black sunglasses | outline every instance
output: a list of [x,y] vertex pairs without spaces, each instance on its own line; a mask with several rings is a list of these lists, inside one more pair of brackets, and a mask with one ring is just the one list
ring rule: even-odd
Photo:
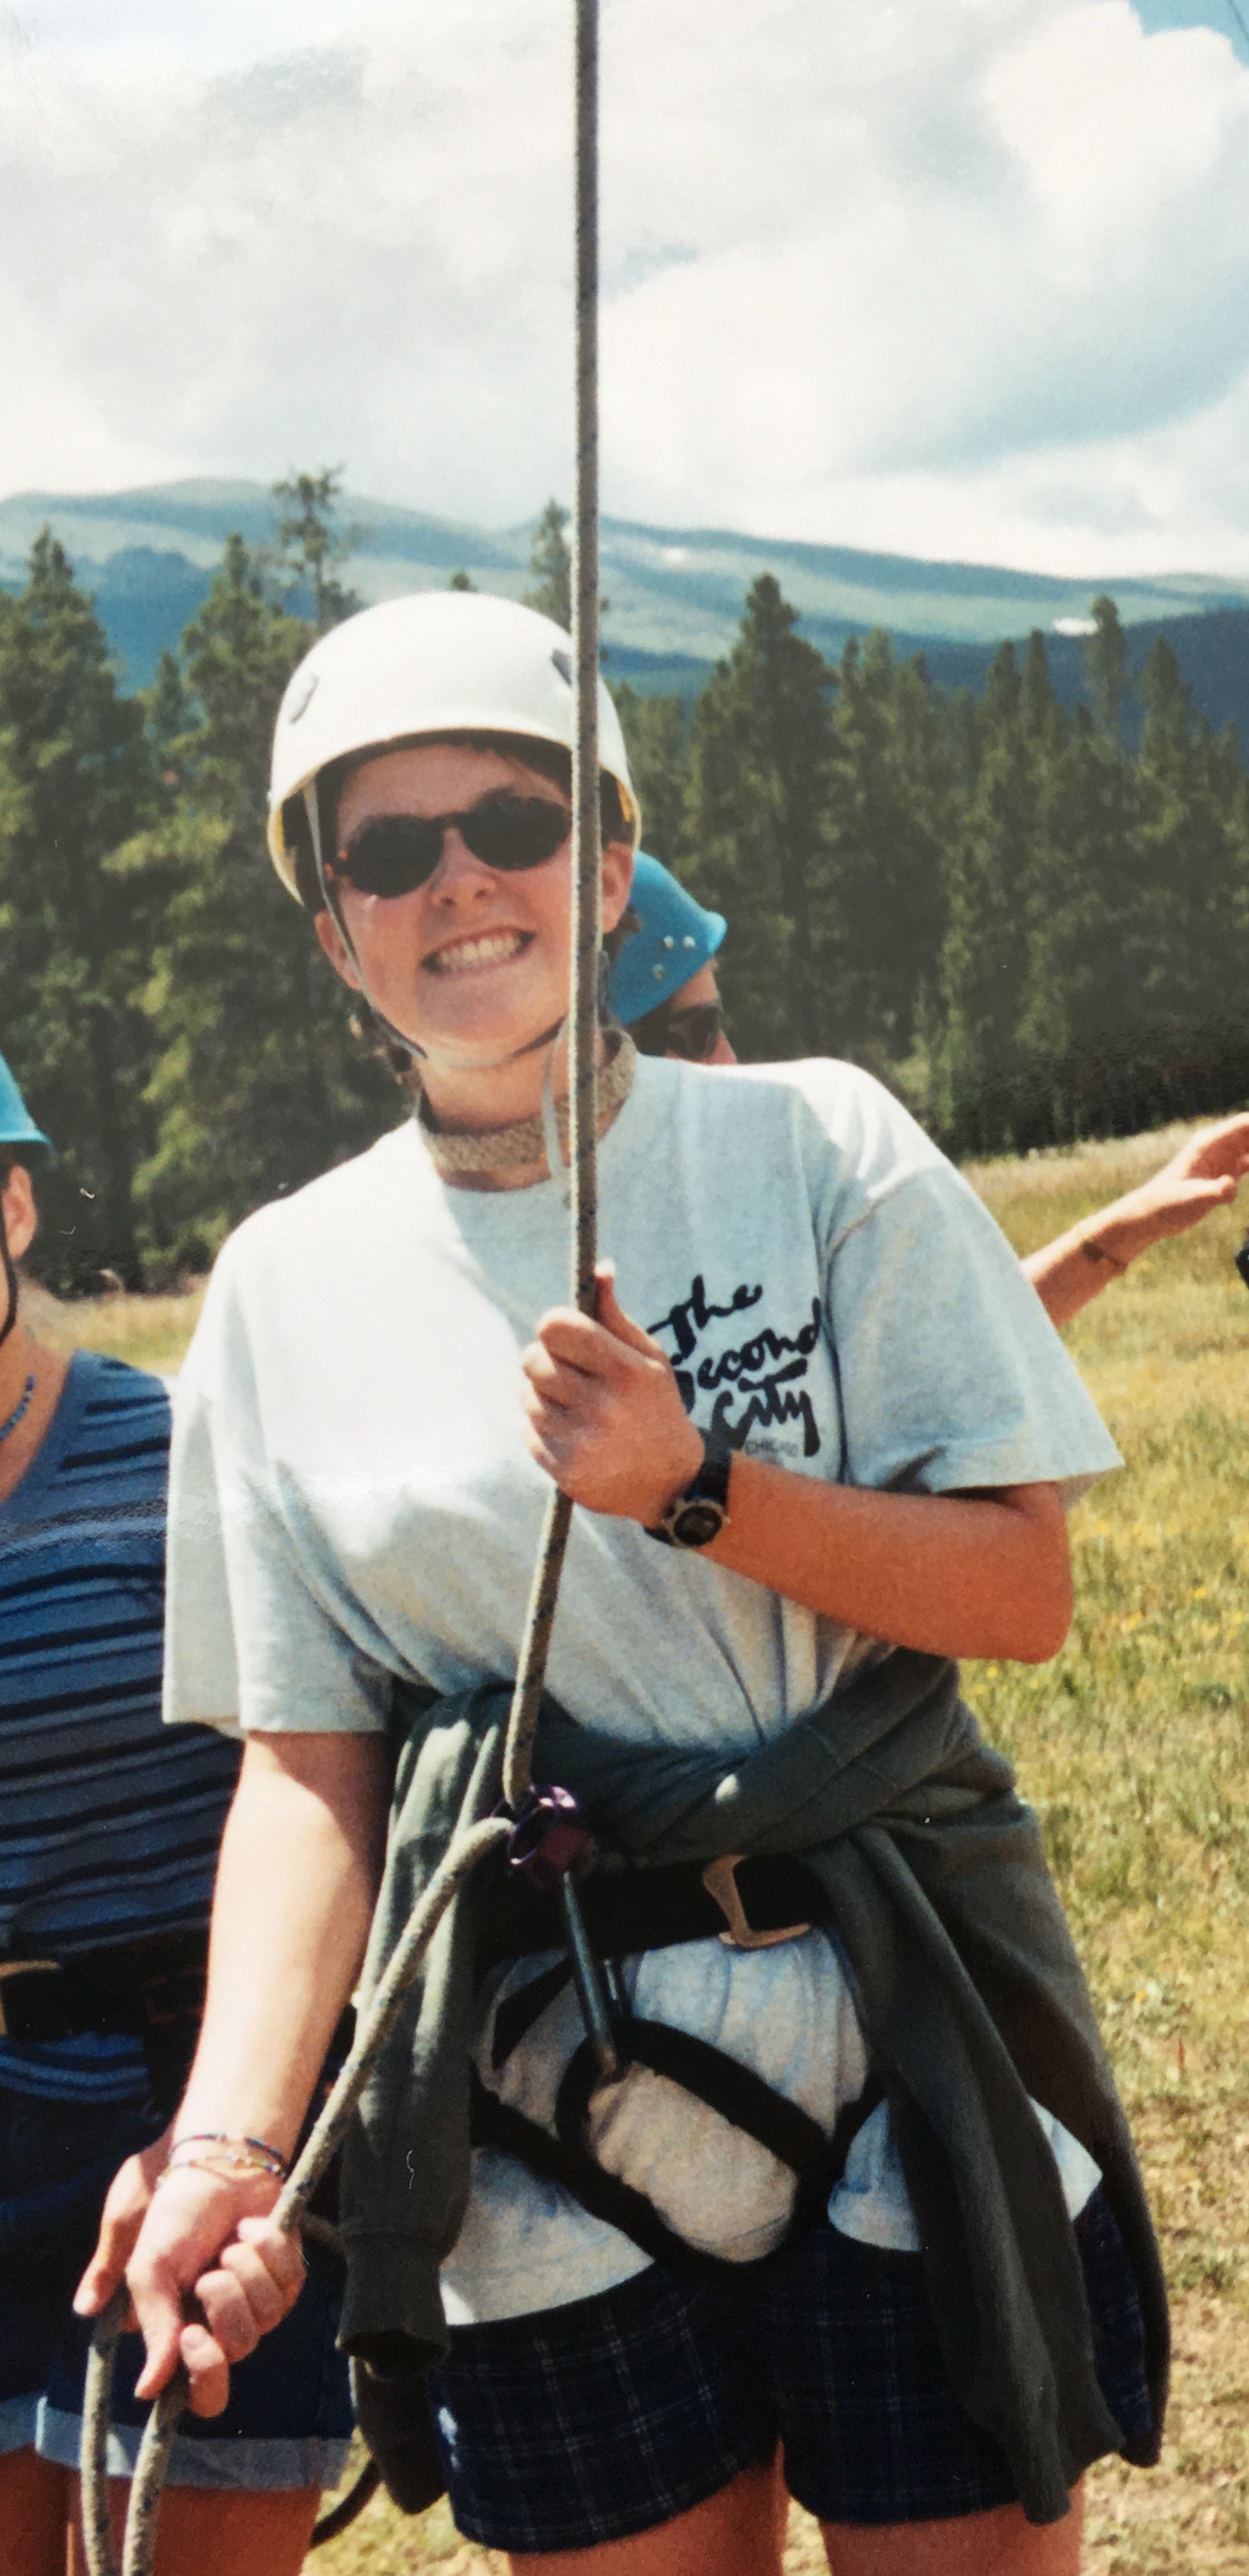
[[392,899],[415,890],[429,881],[440,861],[447,831],[455,827],[468,848],[482,863],[499,872],[521,872],[551,860],[570,838],[571,820],[566,808],[549,800],[504,792],[487,796],[467,810],[426,817],[399,814],[376,816],[363,823],[331,864],[332,872],[366,894]]
[[718,1002],[673,1009],[668,1014],[668,1051],[692,1062],[706,1061],[714,1051],[725,1026],[725,1012]]
[[630,1032],[641,1052],[655,1055],[674,1054],[690,1062],[706,1062],[713,1053],[725,1026],[725,1013],[721,1004],[716,1002],[674,1008],[662,1005],[634,1024]]

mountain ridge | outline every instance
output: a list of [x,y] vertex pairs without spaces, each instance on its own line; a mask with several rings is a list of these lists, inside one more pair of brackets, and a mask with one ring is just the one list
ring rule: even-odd
[[[690,696],[733,640],[749,584],[766,570],[776,573],[810,640],[835,659],[849,639],[883,626],[901,653],[922,652],[943,686],[980,685],[987,660],[1001,642],[1039,627],[1048,634],[1064,695],[1078,691],[1079,629],[1102,590],[1116,597],[1138,662],[1156,632],[1165,632],[1200,679],[1197,701],[1214,723],[1233,716],[1249,729],[1249,582],[1192,572],[1125,579],[1079,579],[960,560],[930,559],[795,539],[766,539],[725,528],[674,528],[608,516],[601,531],[608,669],[644,688],[673,687]],[[17,493],[0,502],[0,585],[19,588],[30,546],[41,525],[51,525],[88,589],[131,689],[149,681],[161,647],[172,645],[204,597],[226,535],[236,528],[252,546],[273,538],[274,505],[268,485],[234,478],[192,477],[97,494]],[[366,603],[409,589],[442,587],[454,569],[511,597],[528,587],[532,524],[493,530],[347,492],[341,497],[340,522],[356,539],[346,576]]]

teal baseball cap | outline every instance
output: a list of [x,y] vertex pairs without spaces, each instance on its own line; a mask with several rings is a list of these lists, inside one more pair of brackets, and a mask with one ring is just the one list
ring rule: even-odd
[[19,1149],[9,1157],[27,1163],[38,1163],[53,1158],[54,1149],[48,1136],[37,1127],[27,1108],[17,1084],[4,1057],[0,1054],[0,1154],[7,1149]]
[[624,941],[614,965],[608,987],[610,1007],[616,1018],[627,1027],[670,999],[718,952],[726,933],[726,918],[701,906],[659,860],[641,850],[635,858],[630,904],[640,927]]

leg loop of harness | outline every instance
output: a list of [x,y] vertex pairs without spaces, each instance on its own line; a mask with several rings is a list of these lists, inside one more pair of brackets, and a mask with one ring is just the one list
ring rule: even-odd
[[[820,2219],[859,2130],[885,2097],[884,2077],[873,2067],[858,2098],[843,2105],[829,2136],[811,2116],[734,2057],[689,2032],[633,2014],[616,1963],[594,1961],[595,1979],[616,2047],[614,2076],[637,2064],[681,2086],[787,2166],[798,2183],[793,2211],[782,2245],[761,2260],[771,2262]],[[654,2259],[705,2277],[739,2277],[753,2269],[690,2246],[664,2219],[651,2199],[600,2164],[588,2140],[592,2098],[604,2078],[593,2034],[589,2029],[564,2069],[555,2104],[553,2133],[506,2103],[472,2074],[471,2131],[473,2144],[509,2153],[544,2179],[562,2184],[591,2214],[614,2226]],[[490,2064],[496,2073],[576,1974],[571,1960],[559,1960],[502,2000],[495,2011]]]
[[[802,2180],[823,2158],[828,2140],[817,2122],[739,2061],[687,2031],[631,2015],[626,2033],[630,2060],[675,2083],[753,2139]],[[597,2077],[591,2054],[583,2043],[569,2062],[560,2085],[555,2114],[556,2134],[567,2144],[582,2141]]]
[[798,2188],[791,2220],[781,2244],[757,2263],[736,2263],[693,2246],[670,2227],[648,2196],[601,2166],[586,2141],[588,2111],[598,2081],[593,2048],[583,2041],[566,2068],[557,2101],[555,2134],[507,2104],[472,2075],[471,2130],[473,2144],[506,2152],[542,2179],[560,2184],[593,2216],[616,2228],[651,2258],[679,2272],[723,2281],[748,2277],[763,2264],[773,2264],[823,2217],[829,2196],[842,2175],[854,2139],[887,2094],[883,2074],[872,2068],[860,2096],[843,2106],[829,2136],[805,2113],[723,2052],[667,2026],[630,2019],[626,2044],[633,2059],[680,2083],[753,2137],[797,2174]]

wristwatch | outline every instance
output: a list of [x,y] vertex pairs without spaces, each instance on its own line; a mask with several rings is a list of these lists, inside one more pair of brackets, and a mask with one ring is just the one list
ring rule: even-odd
[[687,1550],[707,1547],[729,1523],[728,1492],[733,1450],[726,1443],[706,1441],[703,1463],[693,1479],[669,1502],[656,1526],[648,1526],[647,1534],[662,1543]]

